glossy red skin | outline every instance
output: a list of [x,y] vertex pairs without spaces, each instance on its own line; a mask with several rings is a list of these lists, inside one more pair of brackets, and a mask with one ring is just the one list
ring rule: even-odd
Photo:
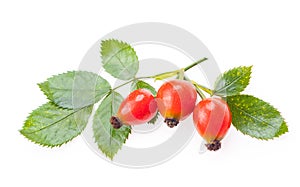
[[183,80],[172,80],[163,84],[158,90],[156,99],[159,111],[164,118],[169,118],[179,120],[183,120],[189,116],[192,113],[196,103],[197,95],[195,88],[191,83]]
[[145,123],[149,121],[156,115],[157,111],[157,104],[151,92],[145,89],[138,89],[129,94],[121,104],[118,111],[117,116],[121,121],[124,125],[137,125]]
[[201,101],[197,104],[194,110],[193,114],[193,118],[194,124],[199,134],[209,143],[210,143],[215,140],[219,140],[220,141],[226,134],[231,124],[231,115],[230,110],[226,102],[224,101],[220,98],[212,97],[214,98],[208,98]]

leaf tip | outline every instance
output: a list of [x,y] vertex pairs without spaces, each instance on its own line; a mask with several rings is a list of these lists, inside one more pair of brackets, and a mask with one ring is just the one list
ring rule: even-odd
[[285,121],[284,120],[280,127],[278,131],[277,132],[274,137],[280,137],[280,136],[285,134],[289,132],[288,126],[287,125]]

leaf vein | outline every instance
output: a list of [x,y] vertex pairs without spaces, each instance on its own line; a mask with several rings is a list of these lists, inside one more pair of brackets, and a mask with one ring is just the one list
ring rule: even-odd
[[74,114],[79,111],[81,111],[81,110],[86,108],[90,106],[88,106],[83,108],[82,108],[78,110],[74,111],[62,118],[52,123],[37,130],[27,133],[25,134],[31,134],[41,131],[54,125],[66,119]]
[[217,93],[225,90],[238,81],[247,73],[243,73],[241,76],[237,77],[231,82],[220,89],[215,91],[217,92]]
[[242,109],[237,107],[237,105],[235,105],[237,110],[241,111],[242,112],[249,117],[260,122],[265,123],[270,126],[274,129],[277,130],[277,128],[275,127],[270,123],[264,120],[257,118],[254,116],[253,116]]
[[111,61],[114,57],[117,58],[124,69],[123,71],[126,70],[130,75],[130,72],[121,60],[117,55],[121,52],[128,49],[131,49],[131,46],[126,46],[128,47],[125,47],[119,50],[108,58],[104,64],[105,65]]

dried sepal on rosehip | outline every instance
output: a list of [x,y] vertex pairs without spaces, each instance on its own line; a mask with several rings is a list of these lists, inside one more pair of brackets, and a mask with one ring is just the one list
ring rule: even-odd
[[145,89],[139,89],[132,92],[124,99],[120,105],[120,106],[116,115],[111,117],[110,122],[113,127],[117,129],[121,127],[123,125],[136,125],[143,124],[149,121],[156,115],[157,111],[157,104],[151,92]]
[[193,112],[193,118],[194,124],[199,134],[204,138],[207,143],[206,145],[207,149],[215,151],[221,148],[221,141],[226,134],[231,124],[231,115],[230,110],[226,102],[220,98],[214,97],[212,98],[208,98],[201,101],[197,104]]
[[161,114],[165,119],[164,122],[171,128],[178,125],[179,121],[186,119],[193,111],[196,102],[197,96],[196,90],[194,86],[190,82],[183,80],[172,80],[164,83],[158,90],[157,95],[156,102],[157,100],[158,109]]

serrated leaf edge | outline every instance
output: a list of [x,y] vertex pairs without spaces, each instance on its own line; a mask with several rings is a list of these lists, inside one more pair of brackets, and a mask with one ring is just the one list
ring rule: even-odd
[[[22,132],[24,127],[25,127],[27,121],[29,116],[33,113],[33,111],[38,109],[48,103],[45,103],[39,106],[31,112],[28,115],[28,116],[24,122],[22,127],[23,128],[18,130],[20,134],[24,136],[27,140],[35,144],[39,145],[43,147],[51,148],[60,147],[65,144],[66,144],[71,141],[82,133],[85,128],[84,128],[81,130],[78,129],[79,131],[78,135],[75,136],[65,142],[64,142],[60,144],[51,145],[45,144],[41,142],[35,141],[31,139],[26,135],[29,133],[24,133]],[[71,110],[73,109],[63,108],[50,101],[49,103],[57,107],[61,110]],[[88,107],[91,107],[91,105],[84,107],[80,109],[73,113],[72,114],[72,115],[77,112]]]
[[[113,160],[114,156],[121,150],[123,146],[121,146],[121,147],[117,149],[117,152],[113,154],[114,153],[107,153],[103,151],[102,150],[101,146],[98,144],[95,136],[95,134],[93,131],[93,138],[95,143],[100,151],[107,157],[111,160]],[[127,142],[126,141],[131,133],[131,126],[127,127],[129,128],[129,132],[128,133],[125,137],[124,141],[123,143],[122,141],[123,145]],[[116,91],[112,91],[106,95],[101,102],[108,97],[109,97],[110,94],[113,94],[111,93]],[[94,126],[94,120],[95,116],[94,114],[93,120],[92,124],[93,123]],[[101,104],[100,102],[100,105],[97,107],[99,108]],[[93,130],[94,132],[94,128],[93,126]],[[117,92],[116,92],[116,93],[120,94]],[[95,111],[96,112],[98,109]],[[112,130],[111,128],[110,131]],[[113,109],[112,110],[113,112]]]
[[[72,109],[76,110],[73,108],[63,107],[55,103],[54,99],[50,98],[50,95],[49,95],[43,90],[42,85],[46,84],[51,79],[55,77],[61,76],[71,73],[75,73],[76,76],[76,73],[89,73],[93,74],[98,77],[98,76],[105,80],[109,83],[108,81],[101,76],[93,72],[88,71],[84,71],[78,70],[80,71],[69,71],[62,73],[58,73],[60,74],[53,75],[47,78],[45,81],[38,83],[37,84],[40,89],[49,101],[50,101],[55,105],[62,109],[65,109],[74,110]],[[100,100],[104,98],[110,91],[110,90],[104,94],[103,93],[103,97]],[[52,93],[49,89],[49,94],[53,95],[53,91]],[[88,106],[84,106],[87,107],[92,105],[86,105]],[[97,91],[97,89],[94,90]],[[110,83],[109,85],[111,86]],[[81,108],[76,108],[79,109]]]
[[[118,51],[112,56],[108,59],[107,60],[108,63],[114,56],[122,51],[127,49],[131,49],[134,54],[137,58],[137,61],[139,61],[138,57],[135,50],[134,49],[131,45],[121,40],[116,39],[112,39],[112,38],[110,39],[102,40],[100,46],[100,51],[102,62],[102,63],[104,66],[103,61],[103,55],[104,57],[103,50],[104,46],[103,46],[105,42],[117,42],[121,44],[121,45],[125,45],[127,47],[124,47]],[[120,79],[114,75],[113,75],[109,73],[112,76],[118,79]],[[124,67],[125,67],[123,63],[120,64]],[[123,68],[125,69],[122,71],[127,70],[128,72],[127,68]],[[138,70],[139,68],[139,62],[138,64]],[[127,79],[126,79],[124,80],[129,80]]]
[[158,118],[159,118],[160,114],[158,111],[157,112],[153,118],[149,121],[146,123],[150,124],[155,125]]
[[[220,94],[215,94],[225,89],[230,85],[231,85],[235,82],[239,80],[242,76],[238,77],[232,82],[228,85],[219,90],[215,90],[215,89],[217,82],[219,82],[225,74],[235,69],[244,68],[250,69],[249,70],[250,74],[249,76],[249,80],[247,84],[240,92],[240,93],[244,91],[245,89],[249,84],[251,79],[252,69],[253,65],[249,66],[240,66],[232,68],[226,71],[218,76],[215,82],[214,89],[212,95],[214,95],[214,94],[224,97],[232,96],[236,95],[240,95],[239,94],[227,95]],[[242,74],[245,75],[245,74],[246,73]]]
[[[263,138],[255,137],[251,135],[245,133],[241,131],[237,128],[236,127],[233,122],[232,124],[235,128],[236,130],[240,132],[244,135],[246,135],[259,140],[266,140],[264,141],[273,140],[275,138],[277,138],[281,136],[282,135],[286,134],[288,131],[289,133],[288,126],[280,111],[275,107],[268,102],[256,97],[252,95],[247,94],[243,94],[240,96],[246,96],[255,97],[255,98],[268,104],[274,108],[280,115],[282,119],[282,122],[280,126],[285,125],[287,127],[286,130],[279,134],[277,134],[280,130],[280,128],[278,130],[275,135],[271,138]],[[227,100],[226,101],[227,103]]]

